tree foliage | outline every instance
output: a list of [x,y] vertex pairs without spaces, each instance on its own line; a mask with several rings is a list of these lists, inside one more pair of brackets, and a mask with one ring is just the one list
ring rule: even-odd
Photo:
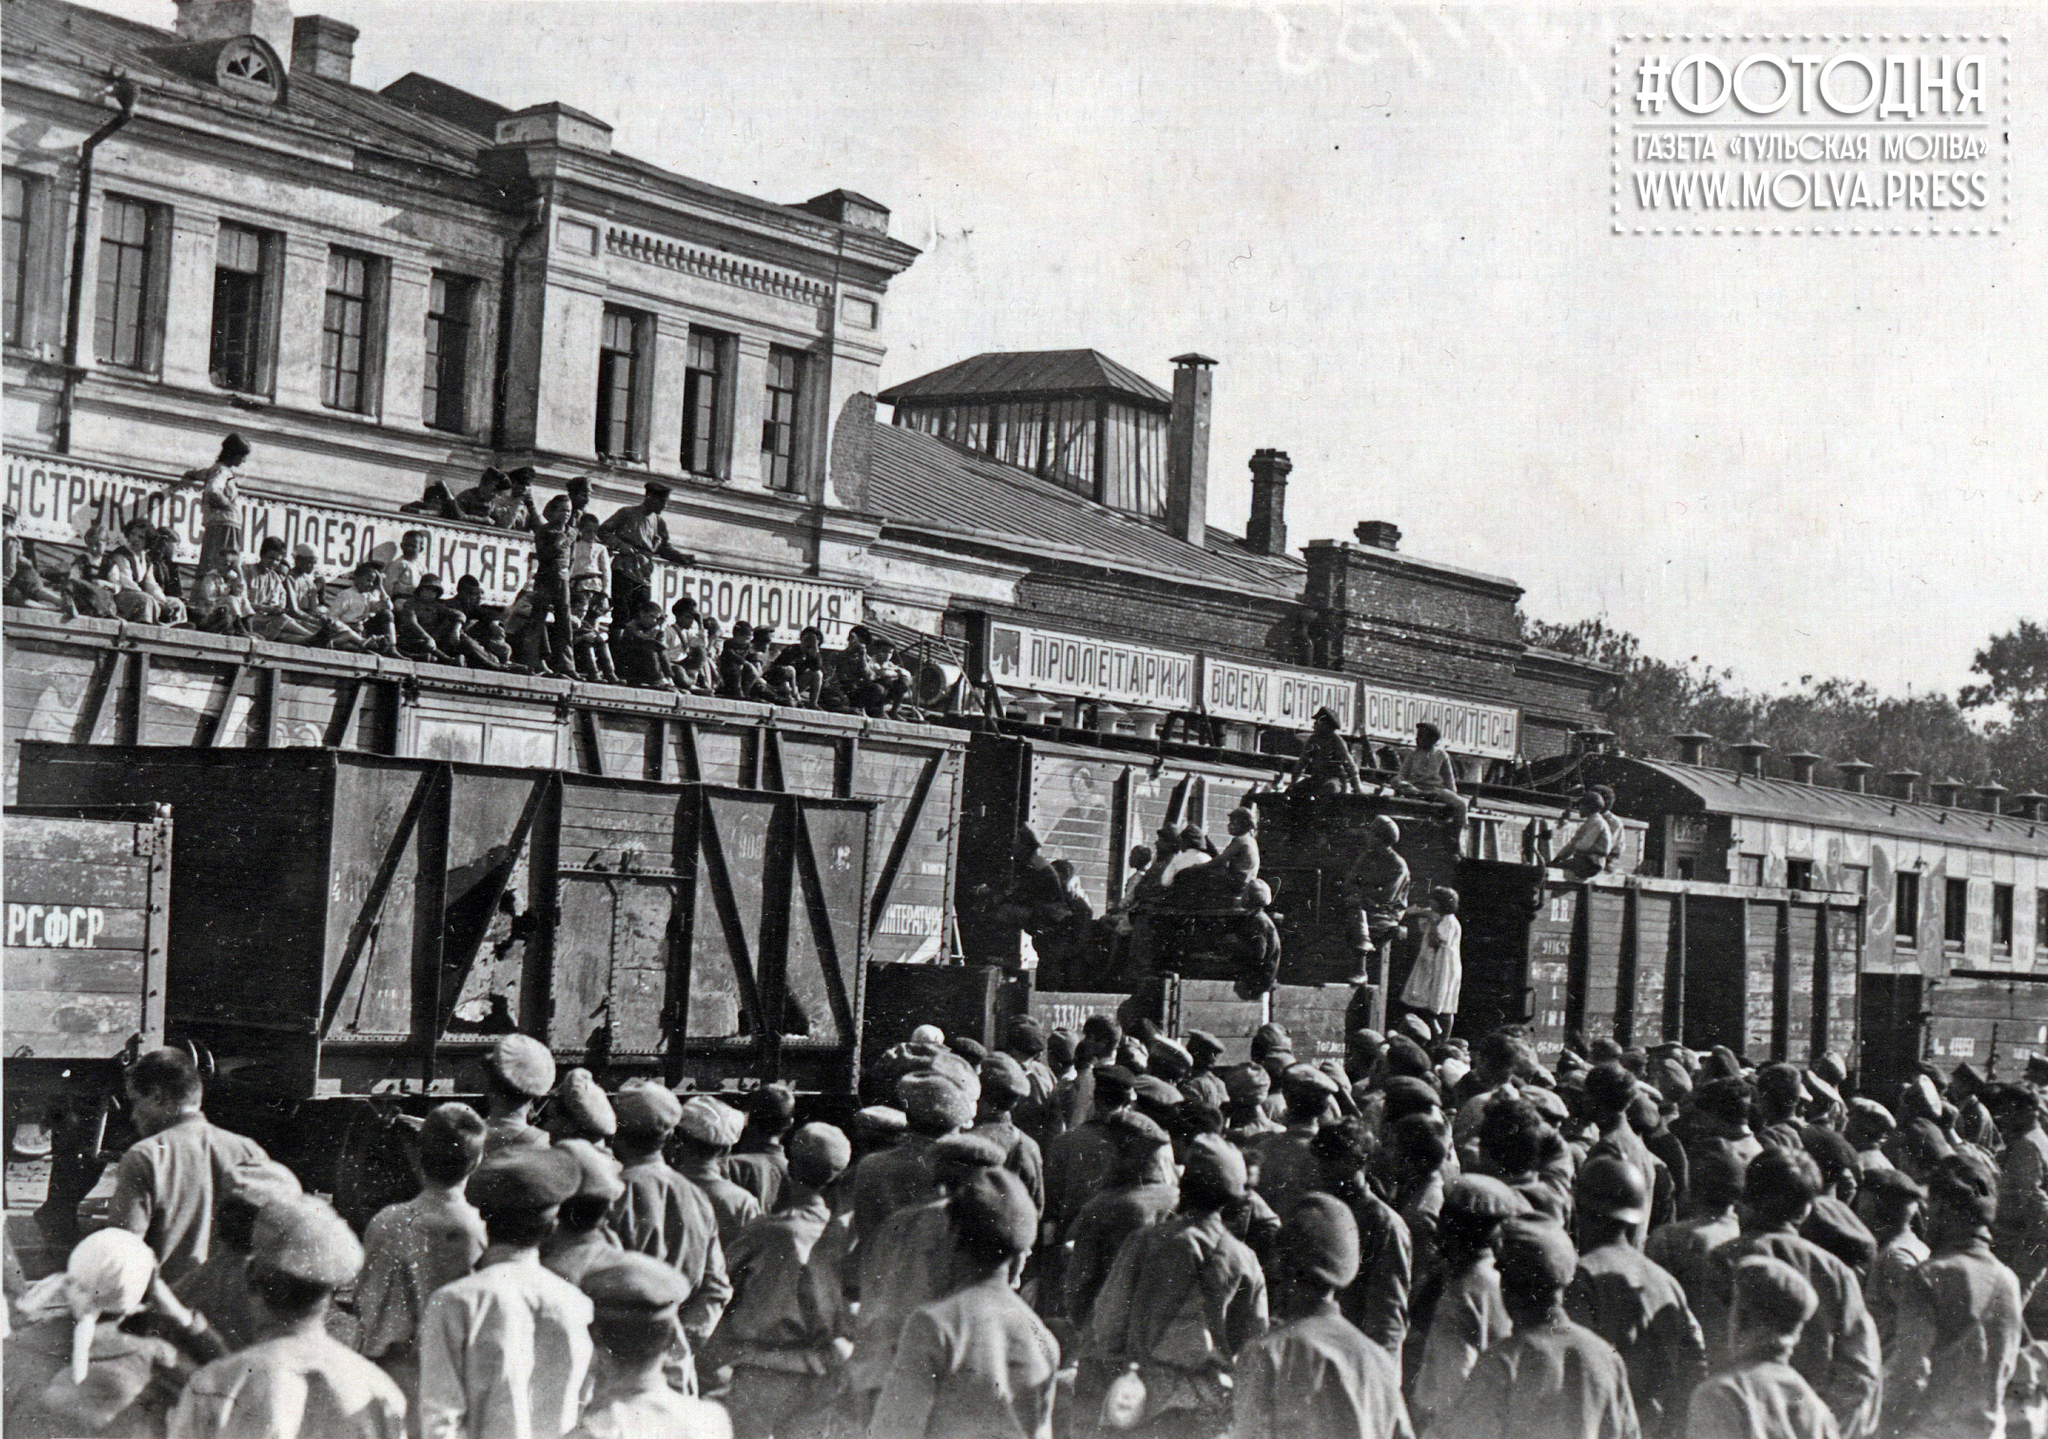
[[[1941,694],[1886,696],[1864,681],[1806,676],[1787,693],[1767,694],[1739,686],[1731,670],[1706,664],[1697,655],[1677,664],[1645,654],[1637,637],[1596,618],[1565,625],[1524,618],[1523,635],[1526,643],[1606,665],[1617,677],[1595,704],[1623,753],[1675,759],[1674,734],[1703,731],[1725,745],[1753,737],[1772,745],[1770,772],[1788,773],[1782,756],[1801,751],[1817,753],[1830,762],[1854,758],[1874,764],[1877,775],[1910,768],[1933,780],[1954,778],[1971,785],[1992,777],[2014,790],[2048,790],[2048,628],[2024,621],[2011,634],[1996,636],[1976,655],[1973,671],[1986,677],[1983,684],[1966,687],[1957,700]],[[2005,719],[1965,713],[2003,707]]]

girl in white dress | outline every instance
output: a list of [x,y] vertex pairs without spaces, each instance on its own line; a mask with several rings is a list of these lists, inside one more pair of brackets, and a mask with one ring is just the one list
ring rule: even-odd
[[1403,1005],[1425,1016],[1440,1037],[1449,1033],[1458,1007],[1462,978],[1462,929],[1458,918],[1459,896],[1455,890],[1441,886],[1431,889],[1429,905],[1412,908],[1406,917],[1419,917],[1427,921],[1421,947],[1400,997]]

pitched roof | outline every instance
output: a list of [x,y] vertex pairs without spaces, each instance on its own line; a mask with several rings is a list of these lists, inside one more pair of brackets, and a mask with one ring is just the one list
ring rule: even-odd
[[1953,845],[1995,848],[2048,855],[2048,823],[1958,807],[1947,807],[1777,778],[1751,778],[1729,770],[1633,756],[1600,756],[1587,766],[1616,787],[1624,808],[1633,797],[1641,808],[1662,808],[1844,828]]
[[1253,555],[1216,531],[1204,547],[1186,543],[1157,526],[1080,497],[1031,473],[905,427],[875,424],[870,505],[891,528],[1061,561],[1122,570],[1176,583],[1220,589],[1255,598],[1293,602],[1301,596],[1306,568],[1296,559]]
[[1171,394],[1135,372],[1092,349],[1022,352],[986,352],[884,390],[877,399],[892,404],[907,400],[933,401],[1016,395],[1084,394],[1108,391],[1156,406],[1171,407]]

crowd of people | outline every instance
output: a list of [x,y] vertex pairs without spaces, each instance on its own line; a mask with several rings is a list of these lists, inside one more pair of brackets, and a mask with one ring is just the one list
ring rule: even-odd
[[418,1192],[374,1211],[358,1232],[251,1141],[206,1119],[200,1075],[182,1050],[143,1055],[125,1076],[138,1141],[117,1160],[106,1218],[47,1279],[8,1285],[7,1435],[338,1436],[924,1436],[1551,1439],[1994,1439],[2048,1428],[2048,1376],[2030,1330],[2048,1318],[2048,1061],[2031,1060],[2025,1084],[1923,1068],[1894,1096],[1858,1095],[1838,1059],[1747,1067],[1726,1048],[1564,1051],[1548,1068],[1512,1026],[1467,1045],[1409,1017],[1390,1033],[1354,1031],[1345,1061],[1302,1062],[1281,1026],[1264,1025],[1238,1065],[1214,1036],[1095,1015],[1075,1034],[1016,1017],[994,1050],[925,1025],[870,1069],[870,1099],[847,1126],[796,1122],[797,1098],[783,1085],[706,1092],[632,1080],[612,1092],[516,1033],[487,1054],[483,1110],[449,1101],[413,1121]]
[[233,433],[223,441],[215,464],[184,474],[172,487],[197,489],[202,524],[200,553],[189,580],[177,558],[178,534],[142,515],[104,517],[83,534],[78,551],[59,569],[45,571],[33,542],[18,535],[14,508],[7,507],[4,591],[13,606],[501,672],[526,673],[881,717],[912,718],[913,680],[889,639],[856,624],[841,648],[826,650],[822,631],[807,627],[794,643],[776,644],[772,631],[736,621],[727,630],[687,595],[665,609],[655,595],[657,563],[693,564],[672,542],[664,517],[671,488],[648,481],[643,499],[599,522],[587,476],[569,480],[566,493],[536,505],[533,469],[486,470],[476,485],[455,494],[437,480],[401,513],[519,532],[530,536],[534,559],[525,583],[507,604],[490,603],[475,575],[443,576],[429,568],[429,532],[405,529],[389,558],[364,558],[340,578],[321,573],[315,548],[269,536],[246,565],[239,475],[251,452]]

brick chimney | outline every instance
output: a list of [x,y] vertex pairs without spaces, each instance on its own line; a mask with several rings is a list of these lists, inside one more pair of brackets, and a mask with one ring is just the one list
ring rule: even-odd
[[1402,533],[1398,526],[1391,521],[1363,521],[1354,528],[1354,535],[1362,545],[1396,552]]
[[354,47],[360,33],[357,27],[326,16],[303,16],[293,22],[290,67],[293,72],[310,73],[320,78],[351,84]]
[[1696,730],[1673,735],[1672,740],[1679,748],[1680,762],[1692,766],[1704,765],[1707,747],[1713,743],[1713,736]]
[[1807,785],[1813,784],[1816,768],[1822,758],[1819,754],[1805,751],[1789,753],[1785,758],[1791,769],[1794,782]]
[[1841,788],[1846,791],[1861,794],[1867,792],[1867,776],[1875,768],[1872,764],[1856,759],[1849,759],[1836,763],[1836,769],[1841,781]]
[[1764,779],[1764,757],[1772,749],[1771,745],[1758,739],[1752,738],[1731,746],[1739,755],[1738,769],[1745,778]]
[[1963,784],[1953,778],[1939,781],[1931,782],[1929,788],[1935,804],[1944,808],[1956,807]]
[[183,41],[194,42],[224,40],[247,35],[264,40],[282,59],[294,53],[294,24],[288,0],[177,0],[176,32]]
[[1193,352],[1174,357],[1175,370],[1167,455],[1167,528],[1172,535],[1199,546],[1206,542],[1207,486],[1214,359]]
[[1992,814],[2003,814],[2002,801],[2009,790],[1994,779],[1989,779],[1974,788],[1981,807],[1985,812]]
[[1892,798],[1908,801],[1914,801],[1918,782],[1922,777],[1921,772],[1905,769],[1889,772],[1886,777],[1889,792]]
[[1283,556],[1288,553],[1285,508],[1287,478],[1293,468],[1288,453],[1277,449],[1263,448],[1255,452],[1249,463],[1252,476],[1251,507],[1245,537],[1247,550],[1266,555]]

